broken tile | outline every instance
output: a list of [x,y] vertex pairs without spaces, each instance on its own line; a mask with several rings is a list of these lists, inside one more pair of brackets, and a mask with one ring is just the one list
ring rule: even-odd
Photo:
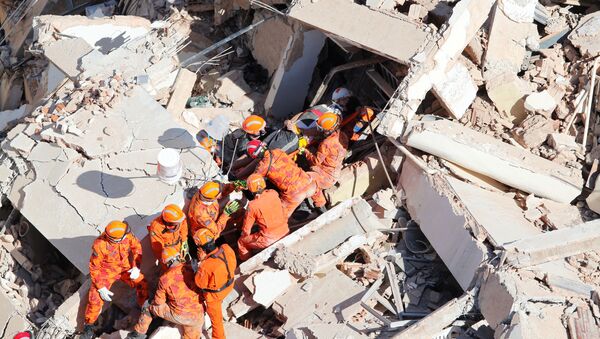
[[36,144],[34,140],[33,140],[23,133],[19,133],[15,138],[10,141],[10,147],[14,149],[19,152],[19,153],[25,157],[27,156],[35,145]]

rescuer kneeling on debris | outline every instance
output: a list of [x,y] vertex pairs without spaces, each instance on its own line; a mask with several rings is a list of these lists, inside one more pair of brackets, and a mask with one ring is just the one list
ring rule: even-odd
[[[154,219],[147,228],[150,236],[151,247],[155,257],[159,261],[161,261],[162,252],[166,247],[171,247],[182,254],[182,258],[188,254],[188,246],[187,242],[188,236],[188,227],[185,215],[181,209],[176,204],[170,204],[164,208],[160,216]],[[167,266],[161,265],[164,272]]]
[[[283,211],[282,203],[277,192],[271,189],[266,189],[266,183],[263,177],[257,174],[251,174],[247,180],[247,186],[249,191],[254,195],[254,199],[249,202],[245,215],[242,227],[242,234],[238,242],[238,252],[241,260],[247,260],[251,255],[251,251],[264,249],[285,236],[289,233],[288,223]],[[256,224],[260,230],[256,233],[251,233],[252,227]]]
[[88,297],[88,302],[85,313],[85,319],[84,332],[80,338],[89,339],[94,337],[93,325],[101,312],[104,301],[111,302],[113,293],[109,290],[113,283],[119,279],[135,289],[138,303],[141,307],[148,298],[147,283],[139,269],[142,259],[142,248],[138,239],[131,233],[127,224],[120,221],[112,221],[106,227],[103,233],[93,243],[89,267],[91,282]]
[[138,322],[135,326],[133,331],[125,338],[140,339],[144,339],[153,316],[157,316],[182,327],[184,339],[197,339],[201,337],[204,314],[204,309],[202,303],[202,297],[199,290],[194,283],[194,273],[192,267],[186,263],[180,252],[172,247],[166,247],[162,253],[162,262],[168,270],[159,278],[157,290],[151,305],[146,304],[143,308]]
[[340,129],[341,118],[338,114],[332,113],[325,113],[318,120],[317,125],[323,136],[324,140],[319,144],[317,152],[313,155],[310,151],[304,149],[304,153],[311,167],[311,171],[309,173],[317,185],[317,192],[311,197],[316,208],[323,212],[325,211],[326,200],[322,190],[334,186],[339,180],[344,159],[347,154],[348,144],[348,137]]
[[225,298],[233,289],[234,273],[237,266],[235,254],[229,245],[224,244],[219,247],[215,244],[215,236],[208,228],[202,228],[194,234],[194,241],[198,247],[198,253],[199,265],[195,280],[196,284],[200,289],[206,305],[206,311],[210,318],[212,326],[212,339],[222,339],[226,338],[224,328],[222,310],[222,302]]
[[225,207],[221,215],[220,210],[219,199],[223,196],[227,196],[235,189],[241,189],[245,187],[245,181],[235,181],[226,185],[216,181],[209,181],[203,185],[193,197],[189,205],[188,214],[188,219],[191,230],[191,235],[195,234],[200,228],[209,228],[213,234],[218,237],[225,227],[231,215],[239,209],[239,202],[235,201],[230,201]]
[[243,121],[241,129],[237,129],[225,136],[223,142],[223,157],[221,160],[224,166],[224,172],[228,173],[230,168],[234,171],[239,168],[245,166],[252,161],[245,154],[247,143],[253,140],[260,140],[267,135],[266,123],[264,119],[257,115],[250,115]]
[[303,200],[316,193],[316,185],[311,177],[297,165],[291,156],[278,149],[269,150],[264,142],[256,140],[248,143],[247,151],[250,157],[261,159],[254,173],[268,179],[279,190],[284,212],[284,217],[289,218],[297,207],[301,204]]

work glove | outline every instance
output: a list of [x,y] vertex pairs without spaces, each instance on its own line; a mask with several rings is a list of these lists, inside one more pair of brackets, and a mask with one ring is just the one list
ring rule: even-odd
[[105,302],[110,302],[112,301],[111,296],[113,296],[115,294],[109,290],[105,287],[103,287],[97,290],[102,300],[107,301]]
[[189,253],[189,246],[187,240],[182,242],[181,249],[180,253],[182,258],[185,258]]
[[247,182],[244,180],[233,180],[232,183],[234,187],[235,191],[239,191],[245,189],[247,189]]
[[231,201],[225,206],[224,211],[224,213],[229,216],[236,212],[239,208],[240,206],[238,201],[236,200],[232,201]]
[[140,274],[140,272],[139,268],[135,267],[134,267],[127,271],[130,273],[130,278],[133,282],[134,281],[139,278]]

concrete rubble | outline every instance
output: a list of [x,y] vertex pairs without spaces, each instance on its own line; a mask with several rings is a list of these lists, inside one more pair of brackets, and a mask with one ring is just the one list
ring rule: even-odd
[[[155,0],[141,3],[128,1],[85,4],[41,1],[1,2],[0,17],[4,33],[0,46],[0,313],[0,337],[11,337],[23,330],[33,330],[39,338],[70,338],[80,333],[90,280],[87,276],[91,244],[109,220],[126,220],[147,251],[150,246],[146,227],[169,202],[185,207],[196,188],[208,179],[226,179],[229,173],[197,142],[196,133],[226,129],[213,136],[219,143],[250,114],[261,114],[275,131],[284,127],[292,116],[317,104],[330,104],[334,89],[343,85],[352,91],[357,106],[371,108],[376,116],[365,126],[352,126],[355,133],[337,183],[324,191],[329,209],[321,215],[299,208],[301,217],[290,219],[290,234],[238,265],[233,290],[223,302],[226,334],[232,338],[600,338],[600,194],[598,160],[600,156],[600,79],[600,4],[583,0],[383,0],[215,1],[193,2]],[[102,338],[124,338],[136,321],[132,292],[125,286],[114,286],[116,299],[100,316]],[[182,159],[182,179],[170,185],[157,177],[157,153],[166,148],[176,149]],[[157,325],[148,338],[180,338],[180,330],[166,322]],[[146,255],[142,269],[152,285],[160,274],[150,255]],[[234,224],[222,237],[235,248],[237,233]],[[206,322],[203,336],[210,336],[211,326]]]

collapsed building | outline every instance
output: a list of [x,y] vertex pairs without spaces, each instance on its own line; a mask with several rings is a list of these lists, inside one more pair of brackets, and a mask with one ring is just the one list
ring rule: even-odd
[[[274,126],[310,106],[326,102],[337,86],[349,87],[362,103],[378,112],[366,139],[351,150],[338,184],[325,192],[331,209],[291,226],[292,233],[238,266],[234,290],[223,304],[227,335],[233,338],[283,337],[287,338],[438,337],[483,338],[591,338],[600,336],[600,264],[599,197],[596,187],[598,163],[598,74],[600,7],[584,0],[459,0],[372,0],[161,2],[50,3],[41,0],[1,4],[5,44],[1,48],[0,125],[4,130],[1,148],[0,183],[2,202],[0,236],[0,337],[33,327],[41,338],[68,338],[80,332],[89,283],[88,266],[91,244],[110,219],[126,220],[148,253],[147,225],[168,202],[183,206],[199,184],[219,175],[219,167],[193,136],[217,117],[225,117],[233,129],[251,112],[263,114]],[[121,338],[133,323],[131,290],[115,284],[116,301],[102,313],[103,338]],[[178,149],[183,165],[182,179],[173,185],[156,178],[157,153],[164,148]],[[178,329],[164,325],[155,330],[154,338],[178,337]],[[142,269],[155,282],[159,270],[147,254]]]

